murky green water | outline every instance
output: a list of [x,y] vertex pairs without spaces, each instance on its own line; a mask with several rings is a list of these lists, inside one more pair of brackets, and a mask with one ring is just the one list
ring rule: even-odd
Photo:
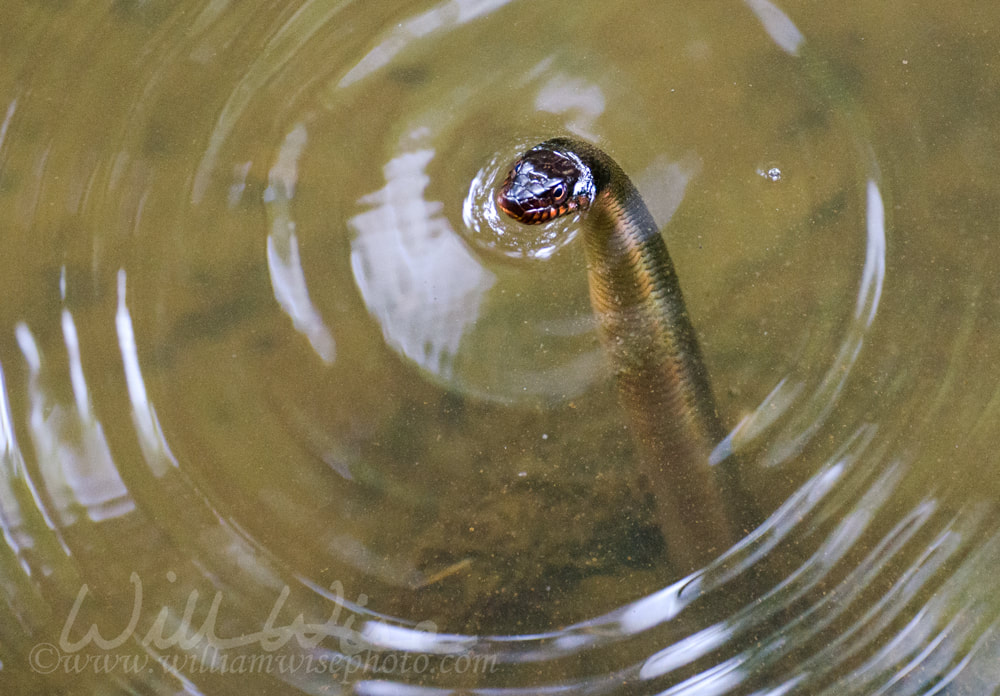
[[[997,467],[999,288],[996,279],[998,70],[993,58],[1000,11],[989,4],[856,9],[799,2],[553,4],[494,0],[435,2],[175,3],[119,0],[110,4],[18,3],[0,9],[0,594],[0,681],[6,693],[614,694],[986,694],[1000,687],[994,575],[1000,567]],[[490,195],[523,146],[562,132],[600,143],[629,171],[666,234],[730,436],[720,449],[758,511],[741,542],[697,574],[682,577],[644,499],[632,490],[636,454],[591,317],[582,252],[570,224],[529,230],[499,220]]]

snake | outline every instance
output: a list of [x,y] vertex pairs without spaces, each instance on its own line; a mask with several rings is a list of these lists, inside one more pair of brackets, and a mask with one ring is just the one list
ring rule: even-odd
[[576,213],[585,247],[590,300],[602,343],[617,384],[618,394],[639,456],[635,482],[641,493],[653,498],[654,513],[672,562],[688,569],[701,567],[735,543],[735,528],[725,507],[720,478],[709,464],[709,454],[725,436],[702,353],[683,298],[676,272],[662,235],[636,187],[615,160],[594,144],[563,136],[540,143],[518,156],[495,196],[497,207],[516,222],[535,226]]

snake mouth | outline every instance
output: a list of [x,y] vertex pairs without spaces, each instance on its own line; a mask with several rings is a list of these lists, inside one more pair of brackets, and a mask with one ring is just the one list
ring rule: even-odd
[[545,208],[534,208],[511,194],[509,188],[505,186],[496,194],[496,204],[506,215],[518,222],[525,224],[537,224],[550,219],[549,210]]
[[509,187],[503,186],[496,195],[496,204],[505,214],[519,223],[532,225],[545,223],[570,212],[579,206],[568,202],[558,205],[544,205],[540,204],[532,205],[533,201],[524,201],[513,195]]

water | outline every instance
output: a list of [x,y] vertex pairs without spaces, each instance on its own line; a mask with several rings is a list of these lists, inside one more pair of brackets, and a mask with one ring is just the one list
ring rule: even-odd
[[[991,64],[996,10],[816,8],[812,3],[578,3],[570,10],[517,1],[266,4],[118,2],[10,6],[0,11],[0,288],[0,525],[0,681],[10,693],[272,693],[983,694],[997,689],[997,610],[990,579],[1000,565],[994,465],[997,434],[995,230],[996,70]],[[490,193],[523,147],[564,132],[600,143],[629,171],[666,234],[730,436],[715,452],[720,462],[734,452],[746,493],[760,511],[741,542],[693,577],[673,570],[649,506],[628,487],[634,452],[589,311],[584,263],[571,222],[528,230],[496,216]]]

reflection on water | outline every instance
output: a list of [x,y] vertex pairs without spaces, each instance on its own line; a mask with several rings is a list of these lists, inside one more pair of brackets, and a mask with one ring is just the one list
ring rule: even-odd
[[480,264],[463,245],[444,216],[442,203],[425,201],[424,192],[430,180],[424,171],[434,152],[425,150],[407,153],[388,162],[385,167],[386,186],[360,198],[358,203],[372,208],[351,218],[348,224],[355,234],[351,247],[351,265],[358,291],[392,347],[426,370],[445,379],[451,376],[451,359],[459,350],[461,339],[471,325],[476,323],[484,296],[494,282],[494,275]]
[[307,283],[301,267],[301,261],[294,222],[291,218],[289,207],[297,181],[296,166],[297,160],[306,144],[306,131],[300,124],[289,133],[279,151],[276,163],[269,173],[269,186],[264,195],[264,199],[272,213],[272,231],[267,240],[267,257],[275,298],[292,320],[295,327],[306,336],[316,353],[327,363],[333,362],[335,355],[335,342],[318,311],[310,301]]
[[115,466],[100,422],[95,418],[83,373],[77,332],[71,314],[64,309],[61,322],[68,360],[69,376],[74,398],[72,403],[58,403],[43,385],[53,378],[42,373],[42,357],[34,338],[27,326],[20,324],[14,329],[29,371],[28,394],[32,443],[37,459],[42,486],[50,498],[50,513],[58,526],[67,526],[77,522],[77,512],[84,512],[90,520],[96,522],[130,513],[135,507]]
[[155,409],[149,401],[138,357],[134,329],[126,301],[126,292],[127,280],[124,270],[120,270],[117,279],[117,308],[115,320],[124,373],[130,402],[132,419],[144,459],[155,475],[159,477],[167,473],[169,464],[175,467],[179,464],[170,451],[169,446],[164,437]]
[[[970,86],[996,83],[982,18],[932,7],[920,32],[889,9],[849,10],[754,0],[717,6],[584,3],[552,22],[551,8],[528,2],[457,0],[385,4],[310,0],[290,6],[139,2],[11,7],[0,10],[0,208],[4,222],[0,316],[0,678],[5,693],[684,694],[983,694],[1000,688],[998,612],[989,581],[1000,564],[995,456],[997,396],[994,249],[996,96]],[[598,142],[626,167],[665,231],[729,431],[710,463],[737,462],[746,494],[761,512],[736,544],[692,576],[678,576],[647,501],[631,491],[635,449],[596,336],[574,219],[526,229],[497,216],[492,192],[523,147],[564,132]]]

